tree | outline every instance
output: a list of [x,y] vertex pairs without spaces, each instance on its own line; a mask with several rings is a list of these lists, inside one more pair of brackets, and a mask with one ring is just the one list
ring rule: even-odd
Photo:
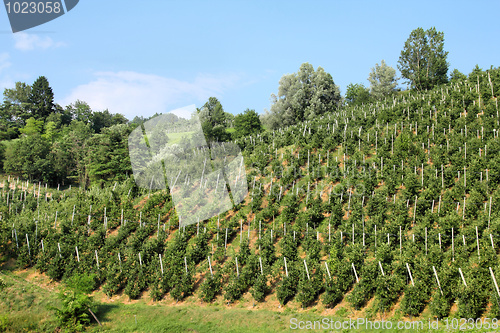
[[357,84],[350,83],[347,87],[347,89],[345,97],[345,101],[350,105],[360,105],[364,103],[368,103],[370,99],[370,93],[368,89],[362,84]]
[[235,129],[234,136],[238,138],[244,136],[255,133],[260,133],[263,129],[259,116],[255,110],[246,109],[243,114],[239,114],[235,116],[234,121],[234,127]]
[[391,67],[387,65],[383,59],[380,65],[377,63],[374,68],[372,68],[368,78],[368,80],[370,83],[370,91],[372,95],[376,98],[382,98],[388,96],[394,92],[396,88],[397,84],[397,78],[395,77],[396,71]]
[[461,81],[465,81],[467,78],[467,76],[459,71],[458,69],[455,69],[451,72],[450,77],[450,82],[456,83]]
[[45,120],[46,117],[50,114],[55,111],[54,99],[54,95],[52,90],[46,77],[40,76],[33,84],[28,100],[30,105],[29,106],[30,111],[31,115],[37,119]]
[[86,123],[91,123],[92,121],[92,111],[90,107],[86,102],[79,100],[78,100],[73,103],[67,106],[66,105],[66,110],[71,114],[73,119]]
[[201,109],[197,109],[200,120],[205,137],[207,142],[218,141],[225,141],[229,139],[229,135],[226,131],[226,115],[221,104],[216,97],[210,97],[208,101],[204,105]]
[[93,113],[90,118],[92,123],[92,127],[96,133],[100,133],[102,128],[109,127],[119,124],[125,124],[129,121],[123,115],[119,114],[113,114],[107,110],[94,112]]
[[340,102],[341,98],[338,86],[336,86],[330,74],[325,72],[323,68],[319,67],[315,71],[312,65],[308,63],[303,63],[297,73],[284,75],[280,80],[279,84],[278,95],[271,94],[271,98],[273,102],[270,113],[266,114],[265,122],[272,129],[284,126],[289,126],[308,119],[313,119],[325,112],[335,110]]
[[444,51],[444,33],[438,31],[433,27],[425,31],[419,27],[411,32],[401,53],[398,63],[398,68],[404,78],[406,78],[413,88],[419,90],[430,89],[435,86],[447,82],[447,75],[448,67],[447,58],[448,52]]
[[29,104],[29,99],[31,92],[31,86],[25,83],[21,82],[15,82],[15,88],[9,89],[5,89],[3,94],[4,96],[4,106],[9,112],[12,121],[16,122],[18,126],[22,126],[27,118],[29,118],[28,108]]
[[121,180],[125,179],[127,173],[131,172],[130,159],[128,153],[128,136],[130,133],[130,129],[125,123],[102,129],[101,133],[93,135],[87,142],[89,150],[88,156],[89,161],[87,165],[88,174],[91,181],[102,181]]
[[6,172],[22,176],[31,180],[35,179],[46,182],[51,182],[52,168],[49,158],[50,144],[38,133],[33,133],[33,134],[25,136],[13,143],[6,151],[6,155],[4,167]]
[[28,136],[34,134],[41,133],[43,126],[43,121],[41,120],[36,120],[33,116],[26,121],[26,125],[22,128],[19,129],[20,132]]

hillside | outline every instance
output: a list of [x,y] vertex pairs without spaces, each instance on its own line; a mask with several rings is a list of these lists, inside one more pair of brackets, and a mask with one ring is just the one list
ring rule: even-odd
[[148,297],[154,302],[183,302],[194,305],[215,302],[282,311],[288,308],[344,317],[398,318],[500,318],[500,293],[492,277],[500,278],[498,251],[500,240],[500,121],[497,97],[500,93],[500,69],[472,72],[466,80],[452,82],[429,91],[404,91],[384,100],[360,106],[348,106],[296,125],[235,140],[242,150],[247,174],[248,194],[243,202],[224,214],[181,229],[169,192],[139,189],[132,178],[103,187],[56,189],[8,176],[2,182],[0,205],[0,252],[5,260],[14,258],[18,269],[33,268],[55,280],[65,280],[75,275],[94,275],[95,289],[111,297],[118,294],[133,299]]

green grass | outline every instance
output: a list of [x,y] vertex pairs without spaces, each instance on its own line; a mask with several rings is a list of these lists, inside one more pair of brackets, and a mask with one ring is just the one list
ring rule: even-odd
[[58,306],[59,304],[56,293],[47,290],[27,281],[22,277],[10,272],[4,274],[0,272],[0,277],[4,282],[4,286],[0,292],[0,331],[11,332],[40,331],[54,331],[56,327],[56,321],[51,307]]
[[[90,332],[213,332],[242,332],[281,332],[298,331],[291,327],[292,323],[301,321],[303,325],[320,322],[326,318],[317,313],[314,309],[305,311],[297,310],[287,307],[282,311],[270,309],[252,309],[237,305],[227,306],[219,303],[199,305],[194,302],[187,302],[176,305],[146,304],[144,298],[133,304],[113,303],[101,303],[98,307],[96,314],[103,326],[99,326],[95,322],[86,330]],[[49,290],[36,284],[44,285],[43,281],[35,280],[28,281],[24,279],[34,270],[22,273],[3,270],[0,275],[5,284],[0,292],[0,332],[54,332],[57,328],[54,313],[50,308],[59,305],[57,298],[57,288]],[[336,317],[327,317],[335,321],[349,321],[350,310],[345,308],[338,311]],[[418,332],[445,332],[445,325],[443,321],[439,321],[439,330],[428,330],[428,318],[420,318],[424,324],[424,329]],[[413,332],[417,330],[396,330],[396,316],[392,322],[393,330],[377,330],[377,332]],[[341,332],[368,332],[373,331],[360,326],[360,329],[346,329]],[[336,332],[340,330],[319,328],[307,331],[322,332]]]

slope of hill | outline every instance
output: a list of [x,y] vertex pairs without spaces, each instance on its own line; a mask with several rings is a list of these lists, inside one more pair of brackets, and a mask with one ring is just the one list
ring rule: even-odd
[[236,141],[243,150],[249,193],[244,202],[231,211],[179,230],[179,222],[168,191],[149,192],[137,188],[132,179],[103,188],[55,190],[12,178],[3,182],[0,205],[2,220],[2,253],[15,258],[19,268],[34,267],[57,281],[77,274],[95,274],[95,287],[112,296],[122,291],[133,300],[146,291],[155,302],[168,296],[178,301],[201,300],[208,303],[219,297],[228,302],[275,302],[276,306],[301,308],[337,309],[364,310],[363,314],[418,317],[426,310],[427,316],[442,318],[451,315],[463,318],[500,317],[500,293],[494,279],[500,277],[498,250],[500,242],[500,157],[498,96],[500,92],[500,69],[483,72],[473,72],[466,81],[456,82],[425,92],[403,92],[389,99],[360,107],[347,107],[300,124]]

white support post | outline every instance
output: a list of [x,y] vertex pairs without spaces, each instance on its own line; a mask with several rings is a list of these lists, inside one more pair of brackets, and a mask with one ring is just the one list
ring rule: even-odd
[[492,269],[493,268],[489,267],[489,270],[492,277],[492,279],[494,283],[497,293],[499,296],[500,298],[500,292],[499,288],[497,284],[497,282]]
[[437,272],[434,266],[433,267],[432,265],[433,269],[436,279],[437,283],[440,290],[442,297],[443,295],[443,293],[440,283],[437,273]]
[[385,276],[385,274],[380,261],[378,261],[378,262],[382,275]]
[[162,261],[161,254],[159,254],[159,258],[161,271],[162,275],[164,274],[163,265]]
[[304,264],[308,279],[309,281],[310,279],[310,277],[306,261],[304,258]]
[[235,262],[236,266],[237,275],[239,278],[239,271],[238,260],[236,256],[235,258]]
[[466,288],[467,286],[467,285],[462,271],[461,268],[458,268],[460,274],[463,282],[465,286]]
[[411,279],[412,286],[414,286],[414,282],[411,272],[410,268],[408,263],[406,263],[406,267],[408,271],[410,279]]
[[286,257],[282,257],[284,258],[284,263],[286,275],[288,278],[288,272],[286,260]]
[[329,275],[329,279],[331,279],[331,276],[327,262],[325,260],[325,266],[327,271],[328,277]]
[[480,259],[480,252],[479,241],[478,232],[478,228],[476,225],[476,238],[477,246],[478,256]]
[[352,267],[355,275],[356,281],[357,282],[359,282],[359,278],[356,271],[354,264],[355,263],[352,263]]
[[208,256],[208,261],[211,275],[213,278],[213,272],[211,263],[210,256]]

